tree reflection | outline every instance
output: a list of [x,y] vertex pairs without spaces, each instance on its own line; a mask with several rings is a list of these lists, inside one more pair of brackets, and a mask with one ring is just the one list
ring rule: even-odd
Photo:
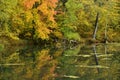
[[86,45],[88,46],[81,45],[75,48],[69,49],[65,49],[59,48],[61,49],[55,48],[48,48],[50,47],[45,48],[41,48],[34,46],[27,48],[21,49],[21,48],[14,51],[10,50],[8,55],[1,54],[0,69],[0,80],[73,80],[71,79],[80,80],[105,80],[109,79],[114,80],[119,80],[120,63],[120,59],[119,52],[120,54],[119,46],[115,45],[103,45],[99,44],[97,45]]
[[[57,72],[59,75],[57,78],[57,80],[72,80],[74,78],[78,78],[74,80],[108,80],[106,79],[113,80],[120,80],[118,79],[119,77],[119,67],[120,63],[114,62],[119,60],[117,55],[118,55],[119,49],[120,48],[114,45],[102,44],[98,44],[96,45],[81,46],[79,49],[80,49],[78,53],[75,48],[71,52],[69,49],[64,52],[65,55],[61,56],[61,58],[59,58],[59,62],[60,62],[58,70],[57,68]],[[115,57],[116,55],[117,57]],[[114,53],[113,52],[114,50]],[[114,58],[113,56],[114,55]]]
[[[97,54],[96,49],[96,45],[93,45],[93,50],[95,59],[96,65],[99,65]],[[97,68],[98,74],[99,72],[99,68]]]
[[[3,62],[5,63],[0,66],[1,68],[1,73],[0,80],[9,80],[7,79],[12,80],[54,80],[54,78],[56,75],[56,73],[54,72],[56,68],[58,63],[56,58],[55,57],[60,56],[60,53],[61,55],[63,50],[59,50],[53,51],[56,53],[52,53],[55,55],[52,55],[50,55],[50,49],[39,49],[35,50],[32,48],[28,49],[23,49],[19,51],[17,52],[19,53],[13,52],[15,53],[10,53],[15,56],[11,56],[11,55],[7,57],[7,59],[4,58]],[[23,63],[23,65],[15,65],[16,63],[18,64]],[[54,56],[54,60],[53,57],[53,56]],[[15,60],[18,59],[20,60]]]

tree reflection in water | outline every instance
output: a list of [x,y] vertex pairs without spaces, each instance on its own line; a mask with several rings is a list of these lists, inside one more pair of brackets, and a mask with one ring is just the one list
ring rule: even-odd
[[14,49],[10,51],[7,50],[7,49],[2,52],[0,59],[0,80],[74,80],[72,79],[79,80],[108,80],[118,80],[120,79],[119,74],[120,68],[119,70],[120,64],[120,57],[119,53],[120,53],[119,47],[120,47],[119,45],[107,44],[108,45],[103,44],[100,44],[96,45],[80,45],[75,48],[68,49],[67,47],[66,49],[60,48],[61,49],[53,48],[48,48],[50,47],[44,48],[40,48],[35,46],[27,48],[28,47]]

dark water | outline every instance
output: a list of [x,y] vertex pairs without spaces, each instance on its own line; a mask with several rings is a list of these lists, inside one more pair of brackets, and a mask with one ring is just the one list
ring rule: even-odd
[[98,44],[96,45],[80,45],[75,47],[61,48],[48,47],[44,48],[35,46],[17,47],[10,47],[12,46],[6,48],[1,51],[0,52],[0,80],[120,80],[120,44],[106,44],[108,45],[102,44]]

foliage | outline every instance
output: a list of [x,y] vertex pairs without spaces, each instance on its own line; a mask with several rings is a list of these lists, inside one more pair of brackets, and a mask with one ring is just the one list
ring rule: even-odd
[[[65,4],[66,5],[61,5],[61,6],[61,8],[66,8],[66,10],[63,10],[63,13],[65,14],[59,14],[58,19],[58,24],[61,28],[61,30],[63,33],[65,38],[71,39],[75,39],[79,41],[80,39],[80,37],[78,33],[76,32],[78,21],[76,14],[77,14],[77,9],[78,11],[81,7],[81,3],[80,5],[79,1],[68,0],[66,3],[64,3],[64,1],[61,2]],[[62,7],[62,6],[66,6],[64,7]]]
[[0,15],[1,13],[0,18],[1,22],[3,19],[4,21],[9,19],[11,15],[15,14],[14,13],[14,10],[17,5],[18,0],[1,0],[0,2],[1,4],[0,5],[1,9],[0,7]]
[[[41,0],[43,1],[35,0],[31,1],[27,0],[24,1],[24,6],[26,11],[25,12],[26,22],[28,22],[28,23],[27,27],[29,24],[32,28],[33,30],[34,28],[34,34],[32,34],[36,40],[36,38],[40,38],[44,40],[45,39],[49,39],[49,34],[52,33],[52,29],[58,27],[56,25],[56,23],[53,16],[55,15],[55,11],[54,10],[56,6],[57,0]],[[49,29],[50,27],[51,29]]]
[[0,8],[1,6],[0,11],[0,22],[1,32],[4,32],[1,30],[5,30],[3,31],[8,32],[11,24],[10,25],[10,20],[11,16],[15,15],[17,13],[13,11],[15,10],[15,8],[17,5],[18,0],[9,0],[11,1],[7,0],[1,0],[0,3]]
[[120,35],[117,34],[119,34],[120,26],[120,20],[119,15],[120,17],[120,12],[119,8],[120,8],[119,4],[120,4],[119,0],[94,0],[96,1],[90,0],[0,0],[0,26],[0,35],[2,35],[7,34],[5,35],[12,37],[10,38],[18,39],[18,36],[20,39],[24,39],[36,41],[40,40],[40,41],[44,40],[48,41],[55,41],[55,39],[61,39],[59,40],[66,39],[70,40],[73,39],[79,41],[81,37],[87,39],[92,37],[94,29],[96,14],[99,13],[98,27],[97,36],[96,38],[101,41],[103,41],[106,37],[107,34],[107,40],[111,42],[114,41],[119,41],[120,39],[118,38]]
[[[35,39],[40,38],[44,40],[45,39],[49,39],[49,35],[55,31],[52,30],[57,28],[57,25],[54,18],[55,12],[55,10],[54,10],[57,5],[55,4],[57,4],[57,0],[41,0],[43,1],[35,0],[22,0],[24,1],[18,0],[13,0],[11,1],[1,1],[2,4],[0,5],[4,8],[1,8],[1,14],[0,18],[3,22],[6,21],[3,26],[2,24],[1,26],[5,27],[5,25],[10,27],[11,32],[13,32],[19,35],[24,38],[27,37],[29,37],[31,39]],[[9,21],[9,24],[6,22]],[[14,2],[16,3],[11,3]],[[57,29],[56,31],[58,31]],[[8,6],[5,6],[6,5]]]
[[[101,0],[103,1],[96,0],[96,2],[95,2],[91,0],[87,1],[88,0],[84,1],[81,1],[81,2],[83,6],[83,8],[79,11],[78,15],[79,21],[79,26],[78,31],[80,35],[84,38],[88,38],[92,37],[93,33],[93,31],[95,23],[95,19],[97,12],[100,14],[98,24],[97,39],[101,41],[102,39],[103,41],[106,35],[105,30],[107,31],[107,36],[109,37],[110,36],[109,33],[112,35],[112,34],[116,33],[113,28],[116,28],[118,25],[118,21],[119,21],[118,17],[119,13],[118,15],[116,8],[115,10],[116,4],[116,2],[112,0]],[[113,31],[113,32],[110,33],[110,31],[108,30],[112,29]],[[111,40],[108,38],[109,42]],[[112,39],[114,39],[113,37]]]

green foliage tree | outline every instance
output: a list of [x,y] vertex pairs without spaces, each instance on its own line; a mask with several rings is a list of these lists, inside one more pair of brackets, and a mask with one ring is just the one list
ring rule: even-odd
[[75,39],[79,41],[80,39],[80,37],[78,33],[76,32],[78,23],[77,15],[77,11],[82,7],[81,3],[78,1],[70,0],[66,1],[66,3],[63,1],[62,0],[63,5],[61,6],[65,6],[60,8],[65,8],[61,10],[64,12],[60,15],[58,16],[60,16],[58,20],[58,24],[61,28],[61,30],[63,33],[65,38],[70,39]]
[[[106,0],[100,1],[98,0],[94,1],[90,0],[88,1],[81,1],[81,3],[83,6],[83,7],[79,12],[78,16],[80,23],[79,21],[79,26],[80,26],[78,30],[79,31],[81,36],[85,38],[89,38],[93,36],[94,25],[95,26],[99,25],[97,26],[98,30],[95,30],[96,33],[98,33],[94,35],[94,39],[95,38],[101,41],[105,39],[105,35],[106,35],[105,33],[104,35],[105,31],[108,32],[114,32],[109,30],[114,30],[111,28],[115,28],[116,26],[116,22],[118,21],[117,17],[118,18],[117,14],[118,14],[115,9],[116,4],[115,1],[111,0]],[[95,21],[96,19],[97,23],[95,25]],[[110,35],[107,34],[107,36],[109,37]],[[97,16],[95,15],[100,14]],[[98,20],[97,18],[98,16]],[[111,34],[113,33],[109,33]]]
[[15,7],[16,9],[17,5],[18,0],[0,0],[0,8],[1,6],[0,11],[0,30],[3,34],[3,31],[5,33],[9,33],[10,32],[11,24],[12,26],[11,21],[11,17],[14,15],[16,15]]

